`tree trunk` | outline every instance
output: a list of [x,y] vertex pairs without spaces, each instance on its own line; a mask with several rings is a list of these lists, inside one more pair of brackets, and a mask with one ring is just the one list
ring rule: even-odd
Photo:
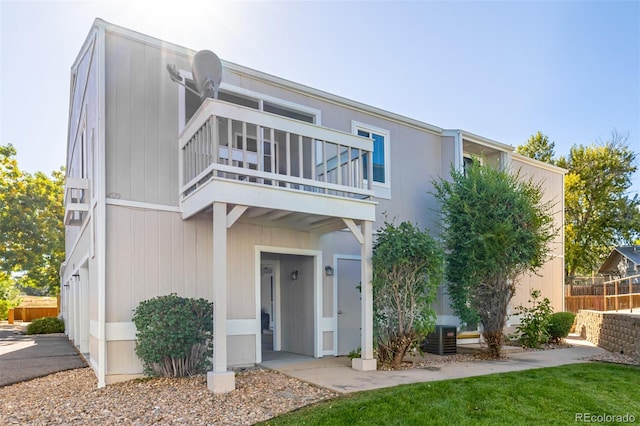
[[501,350],[503,341],[503,329],[506,322],[508,305],[515,292],[515,288],[512,282],[504,276],[497,274],[496,276],[490,277],[483,283],[477,286],[475,292],[472,305],[478,313],[481,319],[483,327],[483,336],[488,346],[488,355],[492,358],[502,358]]
[[501,330],[497,331],[489,332],[484,332],[483,335],[488,347],[488,354],[490,358],[495,359],[499,359],[503,357],[501,352],[502,344],[503,334]]
[[411,339],[404,337],[397,342],[396,346],[396,350],[393,356],[392,365],[394,368],[398,368],[402,366],[402,362],[411,343]]

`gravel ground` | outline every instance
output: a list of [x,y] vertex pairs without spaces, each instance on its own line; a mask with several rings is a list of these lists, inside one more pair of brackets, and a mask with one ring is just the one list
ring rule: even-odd
[[[337,393],[288,377],[280,373],[256,367],[238,372],[236,376],[236,390],[228,394],[214,395],[207,388],[205,375],[189,378],[160,378],[142,379],[110,385],[101,389],[96,389],[97,383],[94,373],[90,368],[71,370],[0,388],[0,424],[39,425],[110,425],[115,424],[138,425],[158,424],[175,425],[249,425],[322,400],[337,397]],[[482,358],[472,354],[458,354],[438,358],[438,362],[431,360],[415,361],[402,366],[406,368],[440,369],[437,364],[468,361]],[[640,363],[627,356],[609,352],[589,359],[597,361],[636,365]]]
[[208,390],[205,376],[181,379],[177,378],[163,378],[143,379],[110,385],[96,390],[97,382],[94,374],[90,367],[62,372],[5,387],[0,390],[0,424],[39,425],[110,425],[115,424],[138,425],[158,424],[177,425],[246,425],[265,420],[306,405],[337,396],[335,392],[320,388],[269,370],[254,368],[239,372],[236,377],[236,390],[227,394],[215,395]]

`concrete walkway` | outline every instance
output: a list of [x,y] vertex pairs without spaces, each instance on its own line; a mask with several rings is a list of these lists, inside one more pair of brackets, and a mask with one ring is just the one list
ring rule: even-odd
[[86,367],[86,363],[78,354],[66,335],[62,334],[42,335],[33,335],[29,336],[22,334],[22,327],[17,325],[0,324],[0,387],[43,376],[56,372],[72,369]]
[[[275,353],[273,359],[265,360],[261,365],[298,379],[342,393],[355,392],[412,383],[435,381],[538,368],[585,362],[588,357],[605,354],[606,351],[573,335],[566,341],[573,347],[561,349],[534,351],[518,351],[518,348],[508,348],[507,359],[492,361],[471,361],[434,363],[422,368],[392,371],[376,371],[360,372],[352,369],[350,360],[346,357],[328,357],[317,359],[305,356],[283,353]],[[79,355],[66,336],[62,334],[29,336],[21,334],[21,327],[17,325],[0,324],[0,387],[65,370],[86,367],[86,363]],[[426,355],[437,361],[438,355]]]
[[572,337],[567,341],[573,347],[549,350],[510,352],[505,360],[456,362],[436,364],[421,368],[391,371],[373,371],[363,372],[350,369],[351,361],[346,357],[327,357],[318,359],[290,354],[278,359],[262,362],[262,366],[322,387],[343,393],[362,391],[413,383],[435,381],[539,368],[586,362],[585,358],[606,353],[604,349],[599,348],[577,337]]

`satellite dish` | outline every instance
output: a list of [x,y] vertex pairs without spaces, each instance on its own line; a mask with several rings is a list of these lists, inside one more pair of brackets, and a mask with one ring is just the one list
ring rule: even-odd
[[203,50],[196,53],[193,60],[192,69],[193,78],[197,89],[202,99],[209,98],[217,99],[218,90],[222,77],[222,65],[220,60],[216,54],[208,50]]

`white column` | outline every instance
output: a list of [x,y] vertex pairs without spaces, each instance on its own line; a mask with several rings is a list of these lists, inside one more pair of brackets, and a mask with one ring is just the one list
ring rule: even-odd
[[373,303],[372,280],[373,276],[372,267],[372,221],[362,221],[361,226],[362,239],[361,250],[361,280],[362,278],[361,291],[361,358],[356,358],[352,360],[352,368],[363,371],[376,370],[376,362],[373,351]]
[[213,275],[214,319],[213,338],[214,342],[213,361],[213,371],[207,373],[207,388],[215,393],[226,393],[235,389],[235,376],[233,372],[227,370],[227,338],[226,331],[227,309],[227,204],[215,202],[213,206]]
[[89,276],[88,269],[83,267],[79,271],[80,276],[79,281],[79,349],[81,353],[89,353],[89,335],[90,321],[89,302],[90,304],[89,295]]
[[74,339],[74,328],[75,320],[74,309],[75,305],[74,296],[74,288],[76,284],[74,276],[72,276],[68,281],[69,287],[67,288],[68,292],[68,314],[67,316],[68,322],[65,326],[67,330],[67,334],[69,338],[73,343]]
[[80,280],[79,275],[75,277],[73,285],[73,292],[74,304],[73,308],[74,316],[74,321],[73,319],[74,326],[73,331],[74,329],[73,337],[74,343],[77,348],[80,344],[80,320],[81,322],[80,313],[80,302],[81,304],[80,295]]
[[70,284],[68,279],[61,283],[61,308],[62,318],[64,322],[65,326],[65,334],[70,338],[69,329],[69,289],[68,285]]

